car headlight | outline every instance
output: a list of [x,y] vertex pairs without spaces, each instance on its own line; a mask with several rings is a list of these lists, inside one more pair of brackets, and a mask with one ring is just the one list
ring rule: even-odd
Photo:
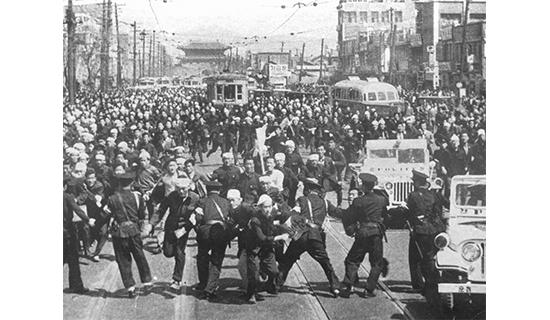
[[443,232],[439,234],[434,238],[434,243],[437,248],[440,249],[446,248],[450,241],[448,234],[444,232]]
[[393,184],[390,182],[386,182],[384,186],[385,189],[388,190],[389,190],[393,189]]
[[480,258],[481,254],[481,249],[479,245],[475,243],[471,242],[467,242],[469,243],[465,243],[462,247],[462,256],[466,261],[471,262],[475,261]]

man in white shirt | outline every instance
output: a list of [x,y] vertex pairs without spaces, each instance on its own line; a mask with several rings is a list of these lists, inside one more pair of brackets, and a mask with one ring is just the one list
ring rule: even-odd
[[267,158],[266,159],[266,171],[264,175],[270,177],[271,179],[271,186],[276,187],[279,191],[283,191],[283,187],[284,175],[281,171],[275,168],[276,163],[273,157],[269,157]]

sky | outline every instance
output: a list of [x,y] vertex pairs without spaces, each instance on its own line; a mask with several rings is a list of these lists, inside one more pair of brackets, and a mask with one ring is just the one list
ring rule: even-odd
[[[218,41],[239,47],[239,53],[249,50],[254,52],[264,50],[272,50],[281,51],[281,41],[285,41],[284,50],[301,50],[302,42],[306,41],[306,55],[319,54],[321,38],[325,38],[325,45],[331,48],[335,48],[337,35],[336,30],[338,0],[317,0],[318,5],[299,8],[293,5],[299,2],[311,5],[312,0],[202,0],[198,1],[184,0],[170,0],[166,3],[161,0],[114,0],[119,6],[119,19],[123,22],[130,23],[135,20],[139,29],[144,28],[148,30],[163,30],[167,32],[164,36],[164,40],[171,44],[174,50],[178,42],[186,43],[191,40],[208,41]],[[97,0],[73,0],[73,4],[102,3]],[[244,36],[249,38],[259,36],[258,42],[251,40],[245,40]],[[286,4],[287,8],[282,10],[281,6]],[[291,36],[291,32],[299,34]]]

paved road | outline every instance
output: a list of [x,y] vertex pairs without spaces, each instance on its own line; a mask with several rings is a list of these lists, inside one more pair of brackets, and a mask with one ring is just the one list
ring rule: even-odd
[[[376,297],[365,299],[354,293],[349,299],[333,298],[328,294],[328,282],[320,266],[305,253],[291,271],[283,291],[277,297],[265,293],[265,300],[253,305],[246,304],[239,296],[242,291],[236,258],[237,244],[233,241],[224,261],[220,284],[219,301],[212,303],[197,298],[192,286],[197,282],[196,255],[197,249],[193,233],[190,238],[186,252],[187,257],[184,273],[184,286],[179,294],[169,288],[174,261],[163,256],[145,252],[153,274],[157,279],[153,287],[148,289],[139,288],[137,298],[130,299],[125,295],[110,241],[105,247],[99,263],[84,258],[80,258],[84,284],[92,290],[87,295],[64,294],[64,319],[71,319],[198,319],[440,319],[439,315],[429,308],[421,295],[409,292],[410,287],[407,258],[408,234],[402,230],[389,230],[388,241],[384,246],[384,253],[390,262],[390,274],[383,280]],[[346,237],[340,221],[332,220],[327,231],[327,251],[338,276],[342,279],[344,274],[344,260],[354,238]],[[359,273],[360,283],[357,292],[362,291],[369,271],[368,259],[365,260]],[[209,172],[219,165],[220,157],[214,154],[200,169]],[[479,312],[479,308],[464,314],[461,318],[467,319]],[[63,289],[68,287],[68,271],[65,265]],[[133,269],[134,277],[139,281],[137,269],[134,264]],[[334,201],[335,195],[330,193],[328,199]],[[147,239],[146,247],[152,243]]]

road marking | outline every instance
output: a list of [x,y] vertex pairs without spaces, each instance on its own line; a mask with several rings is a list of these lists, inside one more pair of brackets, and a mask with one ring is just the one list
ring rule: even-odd
[[[192,294],[193,289],[191,287],[197,277],[196,263],[192,263],[197,252],[196,240],[193,241],[188,241],[185,252],[186,256],[185,264],[182,279],[182,287],[179,294],[174,302],[174,306],[175,310],[174,314],[175,320],[193,320],[195,317],[195,300]],[[190,245],[194,245],[191,248]]]

